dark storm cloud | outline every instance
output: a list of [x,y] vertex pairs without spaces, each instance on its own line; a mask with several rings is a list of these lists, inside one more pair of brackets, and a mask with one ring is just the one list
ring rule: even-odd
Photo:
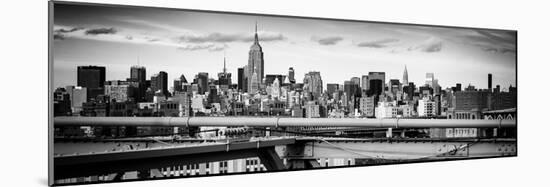
[[311,40],[316,42],[321,45],[334,45],[343,40],[343,38],[339,36],[320,37],[313,36],[311,39]]
[[95,28],[86,30],[85,33],[87,35],[92,35],[109,34],[116,34],[117,32],[118,31],[114,28],[112,27],[110,28]]
[[[215,32],[217,33],[212,33],[205,35],[184,35],[177,38],[178,42],[199,43],[203,43],[212,42],[217,43],[240,42],[250,42],[254,40],[253,36],[241,34],[225,34]],[[259,36],[259,40],[264,42],[275,41],[285,40],[287,38],[281,34],[262,34]]]
[[363,42],[357,44],[358,47],[362,47],[377,48],[382,48],[389,47],[387,46],[391,43],[398,42],[399,40],[400,39],[389,38],[388,39],[384,39],[375,41]]

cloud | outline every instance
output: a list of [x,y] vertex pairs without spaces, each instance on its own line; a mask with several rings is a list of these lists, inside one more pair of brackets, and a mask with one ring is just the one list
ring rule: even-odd
[[95,28],[86,30],[85,33],[87,35],[92,35],[109,34],[116,34],[117,32],[118,31],[114,28],[112,27],[110,28]]
[[[119,30],[118,28],[108,27],[100,27],[90,28],[55,25],[54,28],[54,40],[79,39],[113,42],[143,45],[153,45],[167,47],[172,47],[184,51],[192,51],[205,50],[213,52],[223,50],[228,47],[225,43],[234,42],[247,42],[251,43],[254,39],[254,34],[227,34],[221,33],[197,34],[196,32],[192,32],[176,35],[167,35],[164,33],[145,33],[129,29],[125,29]],[[259,40],[264,42],[286,40],[286,37],[279,33],[269,32],[259,32]]]
[[56,40],[64,40],[65,38],[65,36],[63,34],[59,33],[54,33],[53,35],[53,39]]
[[320,44],[321,45],[334,45],[343,40],[343,38],[339,36],[335,36],[321,37],[313,36],[312,35],[311,40]]
[[65,34],[74,32],[79,31],[85,29],[82,27],[57,27],[53,32],[53,36],[54,40],[63,40],[67,37],[66,36]]
[[376,40],[377,41],[364,42],[358,43],[357,46],[360,47],[378,48],[383,48],[387,47],[392,43],[394,43],[400,41],[399,39],[389,38],[388,39]]
[[80,27],[77,27],[73,28],[63,28],[55,29],[54,32],[59,33],[68,33],[73,32],[84,29],[85,28]]
[[465,43],[479,47],[481,50],[492,53],[498,53],[505,54],[509,53],[514,54],[516,53],[516,31],[499,31],[479,30],[475,30],[469,34],[462,36]]
[[193,45],[188,45],[177,47],[178,50],[187,51],[188,51],[207,50],[212,52],[224,50],[226,47],[227,49],[227,45],[206,44],[195,44]]
[[[208,34],[190,34],[182,35],[177,38],[177,41],[181,43],[206,43],[211,42],[218,43],[241,42],[251,42],[254,40],[254,36],[249,34],[227,34],[215,32]],[[280,33],[260,32],[258,37],[260,41],[266,42],[275,41],[279,41],[284,40],[287,38]]]
[[417,50],[429,53],[438,52],[442,50],[443,48],[443,42],[439,39],[434,37],[430,37],[430,38],[426,40],[420,44],[412,47],[409,47],[408,51]]
[[516,50],[513,49],[499,48],[498,48],[485,47],[481,49],[487,52],[496,53],[506,54],[507,53],[516,53]]

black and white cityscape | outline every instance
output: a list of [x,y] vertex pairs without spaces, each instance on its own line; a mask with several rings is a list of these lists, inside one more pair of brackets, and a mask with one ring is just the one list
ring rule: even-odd
[[331,20],[135,7],[120,7],[55,3],[54,7],[53,42],[53,70],[54,158],[54,176],[56,184],[89,183],[243,173],[402,163],[477,158],[489,158],[516,155],[517,86],[516,81],[516,31]]

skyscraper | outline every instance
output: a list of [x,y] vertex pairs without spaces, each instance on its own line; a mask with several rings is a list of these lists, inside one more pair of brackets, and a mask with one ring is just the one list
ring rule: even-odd
[[395,94],[401,91],[402,90],[401,85],[398,79],[390,79],[390,85],[389,89],[391,93]]
[[358,77],[353,77],[350,79],[352,82],[355,82],[353,83],[359,86],[361,86],[361,79]]
[[246,77],[248,80],[248,90],[251,91],[253,86],[260,86],[258,85],[254,85],[252,84],[253,76],[257,77],[253,79],[259,84],[264,78],[264,60],[263,56],[262,47],[260,46],[257,31],[257,23],[255,29],[254,41],[253,45],[250,47],[248,65],[248,72]]
[[368,89],[368,75],[362,75],[361,83],[361,87],[364,92],[366,92]]
[[227,71],[226,64],[226,60],[224,56],[224,61],[223,72],[219,73],[218,74],[218,83],[220,86],[221,90],[227,90],[231,84],[231,73],[228,73]]
[[188,83],[184,75],[182,74],[180,77],[174,80],[174,85],[173,85],[175,93],[176,92],[180,92],[187,91],[184,88],[184,84]]
[[283,83],[283,82],[285,78],[285,76],[284,75],[276,74],[269,74],[265,75],[265,82],[263,82],[267,85],[270,85],[274,83],[275,79],[278,79],[279,83]]
[[166,72],[162,71],[159,72],[159,73],[152,76],[151,79],[151,89],[155,92],[159,91],[166,96],[168,96],[168,75]]
[[130,78],[128,81],[134,82],[138,85],[134,88],[135,90],[135,97],[136,101],[144,101],[145,99],[145,95],[147,87],[146,84],[146,68],[143,66],[139,66],[135,65],[131,67]]
[[[377,95],[384,93],[385,87],[385,72],[369,72],[368,77],[369,82],[368,84],[368,88],[369,92],[374,93]],[[372,85],[373,80],[380,80],[380,83],[375,84],[377,85]],[[372,89],[374,91],[369,91]]]
[[131,81],[143,82],[143,84],[146,80],[146,68],[142,66],[138,66],[136,65],[131,67],[131,75],[130,77]]
[[78,66],[77,69],[77,86],[79,86],[87,88],[87,100],[94,99],[99,95],[103,94],[105,79],[106,68],[105,67],[97,66]]
[[237,71],[238,75],[237,73],[238,78],[237,82],[238,86],[237,84],[237,89],[241,91],[244,91],[245,86],[244,85],[244,80],[245,82],[244,78],[245,76],[244,74],[245,70],[244,72],[244,67],[240,68],[239,67]]
[[488,74],[488,89],[491,93],[492,89],[492,74]]
[[208,73],[206,72],[199,72],[195,77],[195,81],[193,82],[196,82],[198,86],[198,92],[199,94],[203,94],[208,91],[209,91],[208,82]]
[[426,73],[426,77],[425,84],[428,85],[428,86],[433,88],[434,86],[434,73]]
[[333,98],[333,94],[339,90],[339,84],[329,84],[331,83],[327,84],[327,91],[328,97],[332,99]]
[[288,76],[289,83],[293,84],[296,83],[295,78],[295,72],[293,68],[294,67],[290,67],[289,69]]
[[248,91],[249,93],[254,94],[258,92],[260,87],[258,78],[260,78],[256,75],[258,75],[256,71],[254,71],[251,77]]
[[403,75],[403,79],[402,82],[403,80],[403,84],[404,86],[408,85],[409,81],[408,83],[408,74],[406,64],[405,67]]
[[360,97],[361,95],[360,85],[355,82],[350,80],[351,81],[345,81],[344,84],[344,91],[346,94],[348,100],[349,100],[353,97]]
[[321,96],[323,89],[323,85],[320,73],[321,72],[313,71],[306,74],[305,75],[303,83],[304,83],[304,91],[306,91],[312,93],[315,98],[317,98]]

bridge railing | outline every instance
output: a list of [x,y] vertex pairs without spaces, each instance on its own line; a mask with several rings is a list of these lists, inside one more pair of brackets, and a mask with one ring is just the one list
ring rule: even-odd
[[397,128],[493,128],[516,127],[516,120],[480,120],[434,119],[381,119],[359,118],[284,118],[274,117],[270,118],[250,117],[54,117],[54,127],[63,126],[148,126],[181,127],[198,127],[203,126],[218,127],[233,127],[238,126],[261,127],[302,127],[307,126],[330,127],[336,126],[347,127],[364,127]]

